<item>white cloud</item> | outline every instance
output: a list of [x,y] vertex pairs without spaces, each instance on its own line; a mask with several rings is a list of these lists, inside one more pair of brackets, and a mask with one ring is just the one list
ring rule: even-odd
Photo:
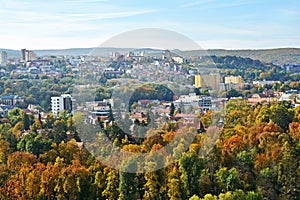
[[72,14],[65,16],[67,17],[72,21],[76,22],[77,21],[86,21],[104,19],[110,19],[128,17],[138,15],[155,12],[155,10],[143,10],[139,11],[133,11],[123,12],[99,13],[90,14],[86,13],[80,14]]

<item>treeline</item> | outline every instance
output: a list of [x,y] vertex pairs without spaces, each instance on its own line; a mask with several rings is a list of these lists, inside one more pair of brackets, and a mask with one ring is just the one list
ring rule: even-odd
[[144,84],[144,85],[137,87],[132,94],[129,100],[129,106],[131,106],[134,102],[138,102],[140,100],[156,100],[173,101],[174,95],[173,91],[171,90],[167,87],[163,85],[155,84]]
[[205,63],[208,59],[214,61],[214,66],[220,69],[223,76],[232,75],[238,76],[242,76],[245,81],[251,82],[254,80],[263,80],[288,81],[298,81],[300,78],[300,74],[293,74],[288,72],[283,68],[279,66],[275,65],[271,63],[264,63],[259,60],[254,60],[250,58],[245,58],[237,56],[213,56],[207,57],[203,57],[199,60]]
[[[259,199],[300,199],[300,193],[300,107],[291,109],[280,103],[250,106],[241,100],[232,100],[227,103],[225,123],[220,136],[211,152],[205,156],[199,156],[199,151],[207,134],[198,134],[185,152],[176,160],[166,167],[155,171],[160,162],[167,162],[166,157],[156,160],[150,159],[145,162],[143,167],[150,170],[145,173],[128,173],[109,168],[94,158],[80,142],[74,122],[74,117],[65,112],[61,113],[57,119],[50,115],[46,121],[42,122],[27,115],[20,110],[15,110],[9,113],[9,117],[0,124],[0,199],[131,199]],[[141,144],[135,143],[119,135],[118,128],[107,127],[105,134],[109,134],[113,144],[122,147],[125,151],[140,153],[148,152],[153,153],[170,143],[178,132],[178,126],[173,123],[167,123],[159,130],[149,130],[147,134],[155,136],[146,138]],[[187,142],[183,137],[169,153],[176,155]],[[208,127],[210,123],[211,111],[201,117],[204,125]],[[140,168],[130,160],[122,164],[123,169],[130,168]],[[105,154],[108,159],[113,155],[114,147],[104,153],[100,146],[98,151]]]

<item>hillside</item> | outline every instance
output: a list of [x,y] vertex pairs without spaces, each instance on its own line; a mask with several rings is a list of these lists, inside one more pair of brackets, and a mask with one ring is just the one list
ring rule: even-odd
[[272,63],[276,65],[291,64],[299,64],[300,62],[300,49],[298,48],[280,48],[276,49],[272,49],[252,50],[229,50],[219,49],[201,50],[189,51],[181,52],[181,54],[188,57],[191,56],[202,56],[206,55],[225,56],[238,56],[246,58],[250,58],[254,60],[259,60],[263,62],[270,63]]
[[281,48],[277,49],[273,49],[255,50],[208,50],[209,54],[213,55],[222,56],[230,55],[233,56],[239,56],[244,57],[251,58],[255,60],[259,60],[264,62],[271,63],[278,65],[289,64],[299,64],[300,62],[300,49],[298,48]]

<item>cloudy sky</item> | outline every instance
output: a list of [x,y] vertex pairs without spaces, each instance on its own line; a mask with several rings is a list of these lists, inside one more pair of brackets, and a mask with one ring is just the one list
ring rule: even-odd
[[237,49],[251,49],[285,47],[300,47],[300,1],[296,0],[202,0],[197,1],[169,0],[54,0],[50,1],[40,0],[0,0],[0,48],[19,49],[23,48],[32,49],[52,49],[82,47],[96,47],[113,36],[131,30],[143,28],[157,28],[166,29],[180,33],[197,42],[202,48],[209,49],[214,48]]

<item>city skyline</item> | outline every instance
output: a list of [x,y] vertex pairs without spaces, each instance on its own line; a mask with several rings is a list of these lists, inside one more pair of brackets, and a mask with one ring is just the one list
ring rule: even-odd
[[45,2],[38,0],[29,0],[25,2],[20,0],[0,0],[1,5],[0,12],[1,19],[0,48],[13,49],[18,50],[24,48],[35,50],[40,49],[58,49],[95,47],[114,36],[127,31],[143,28],[152,28],[167,29],[184,35],[196,42],[204,49],[256,49],[290,47],[300,47],[300,13],[298,9],[300,5],[299,1],[275,1],[267,0],[262,2],[257,0],[237,0],[225,1],[209,0],[184,2],[179,0],[171,1],[155,1],[148,2],[132,0],[85,0],[69,0]]

